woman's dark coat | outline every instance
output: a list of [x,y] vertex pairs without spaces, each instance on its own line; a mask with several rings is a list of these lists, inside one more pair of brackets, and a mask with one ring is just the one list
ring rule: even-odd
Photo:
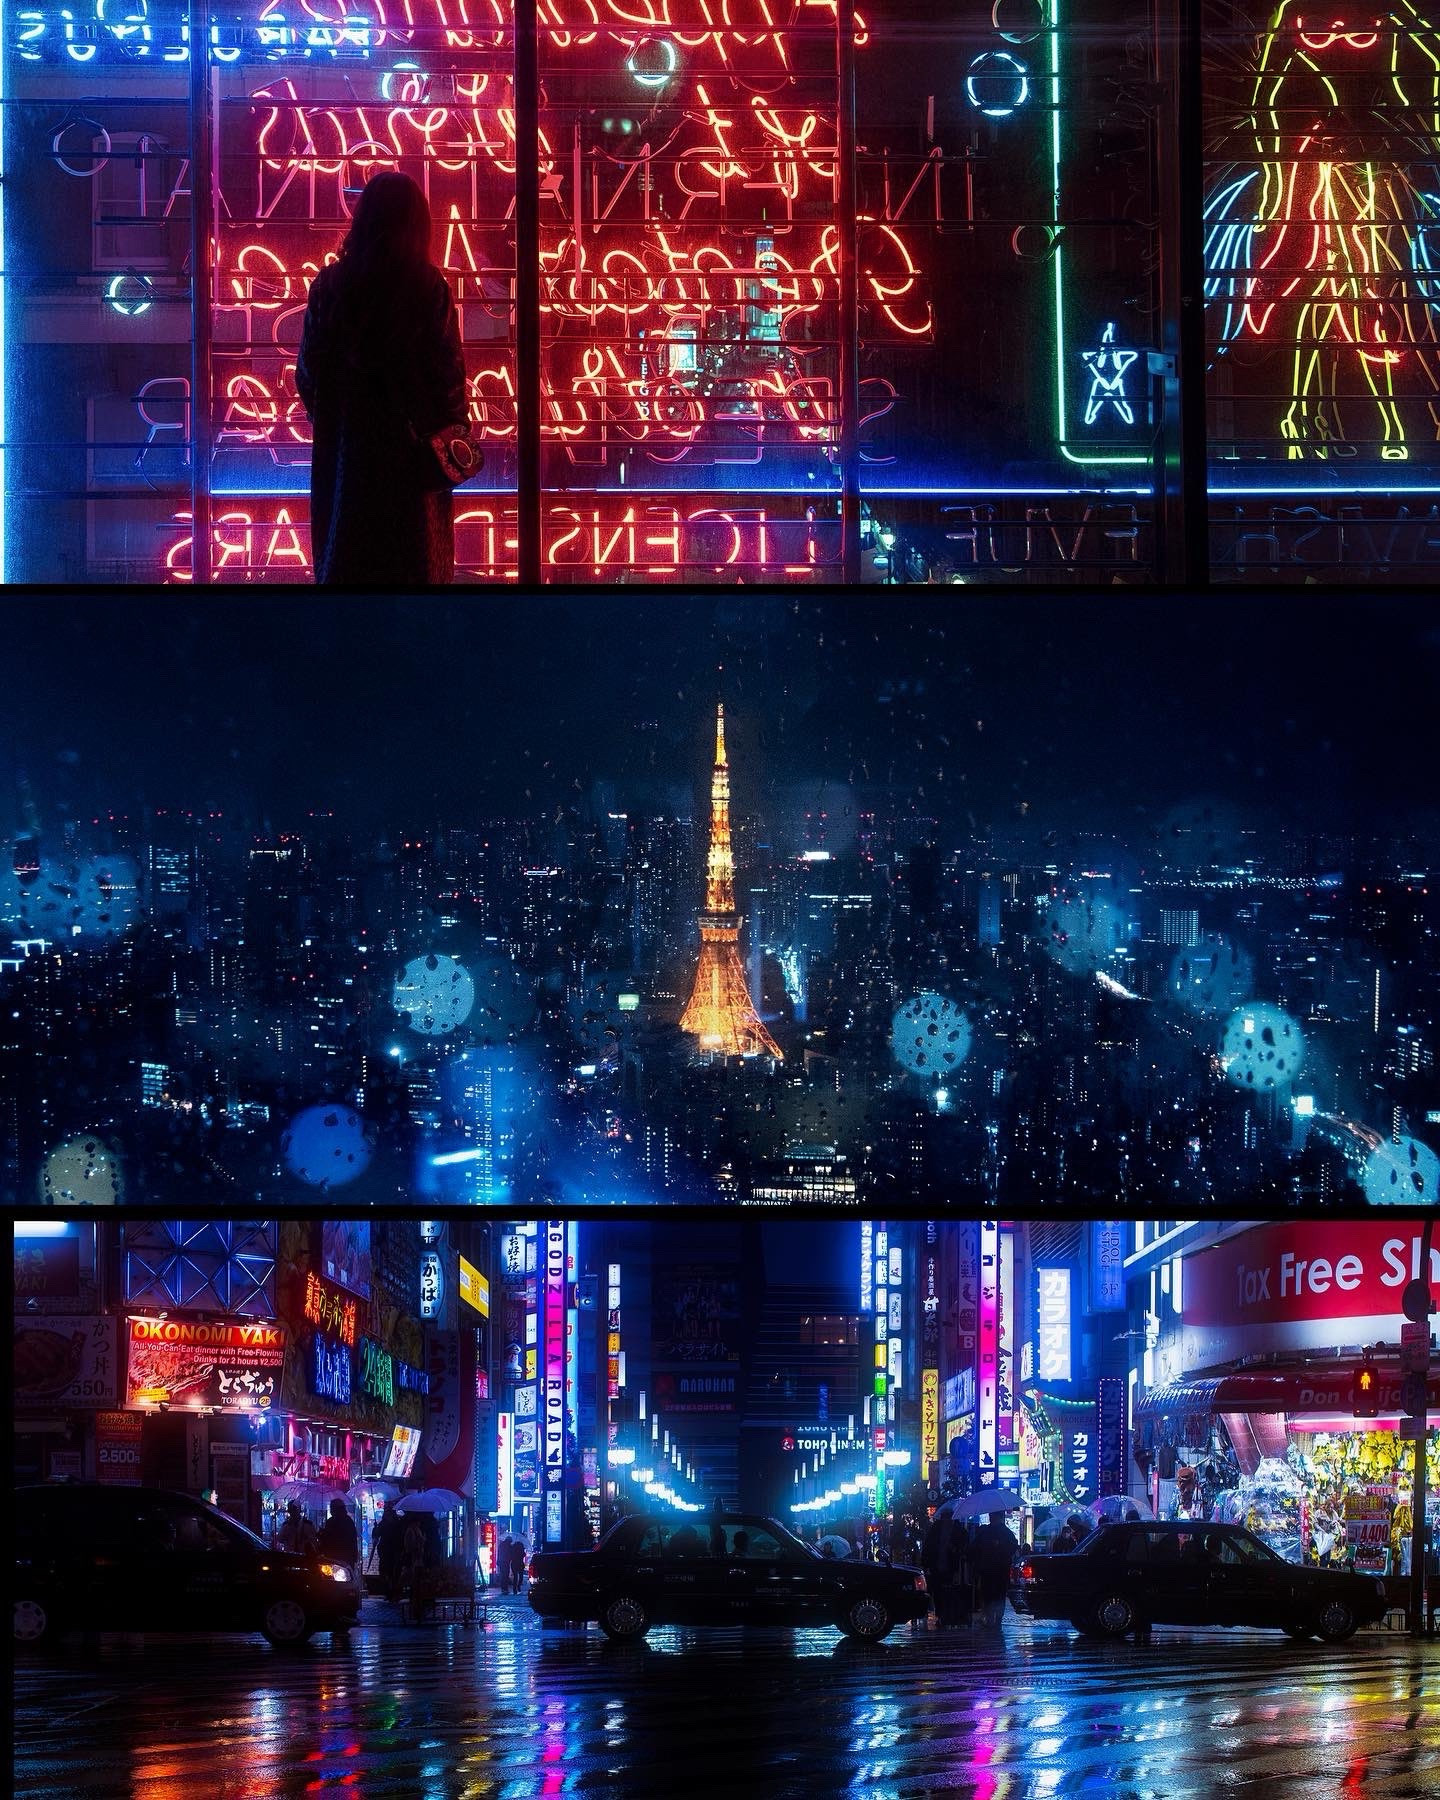
[[322,584],[400,589],[448,584],[455,572],[452,497],[424,441],[433,433],[467,418],[468,406],[458,319],[448,284],[440,271],[427,263],[374,275],[353,273],[343,263],[323,269],[311,287],[296,370],[296,388],[314,424],[311,525],[316,582]]

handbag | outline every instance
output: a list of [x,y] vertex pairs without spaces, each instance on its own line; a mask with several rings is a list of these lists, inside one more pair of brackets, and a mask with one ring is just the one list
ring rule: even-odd
[[433,433],[423,441],[428,448],[441,478],[453,489],[483,468],[483,452],[471,435],[469,422],[461,422]]

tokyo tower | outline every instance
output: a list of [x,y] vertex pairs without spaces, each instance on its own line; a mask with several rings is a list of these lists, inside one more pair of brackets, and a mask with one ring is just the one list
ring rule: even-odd
[[711,826],[707,862],[705,906],[699,917],[701,949],[692,994],[680,1022],[682,1030],[695,1038],[700,1052],[737,1056],[764,1054],[780,1059],[781,1052],[754,1010],[738,949],[741,918],[736,908],[729,811],[729,773],[724,734],[724,704],[717,707],[716,757],[713,770]]

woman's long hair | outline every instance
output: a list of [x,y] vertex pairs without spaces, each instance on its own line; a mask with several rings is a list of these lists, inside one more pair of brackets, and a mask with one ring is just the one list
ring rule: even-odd
[[341,249],[341,265],[348,274],[359,276],[412,269],[430,262],[432,223],[429,205],[420,187],[410,176],[397,171],[384,171],[372,177],[364,186],[353,212],[351,226]]

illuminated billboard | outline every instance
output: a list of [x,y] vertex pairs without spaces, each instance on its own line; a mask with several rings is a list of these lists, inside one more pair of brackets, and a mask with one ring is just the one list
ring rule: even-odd
[[132,1317],[128,1320],[125,1407],[163,1406],[186,1409],[264,1410],[272,1406],[285,1357],[286,1331],[279,1324]]

